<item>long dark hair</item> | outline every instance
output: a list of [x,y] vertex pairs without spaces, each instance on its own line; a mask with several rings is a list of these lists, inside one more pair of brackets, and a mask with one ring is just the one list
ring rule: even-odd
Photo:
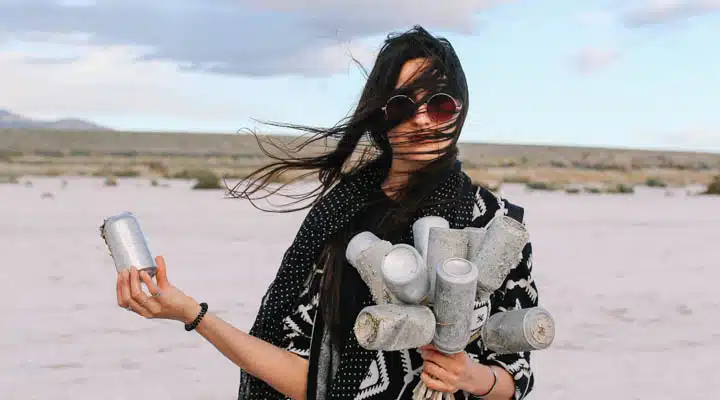
[[[413,139],[446,141],[452,139],[450,145],[436,152],[436,157],[408,175],[407,184],[397,190],[391,218],[382,217],[374,232],[382,237],[407,229],[407,222],[423,205],[423,201],[455,163],[457,156],[457,141],[466,117],[469,104],[466,78],[457,55],[449,41],[432,35],[419,25],[408,31],[388,36],[378,54],[354,112],[331,129],[279,123],[266,123],[273,126],[297,130],[305,133],[306,138],[293,146],[272,145],[283,153],[278,155],[264,149],[261,140],[255,135],[263,152],[276,161],[254,171],[228,192],[233,197],[247,199],[257,207],[256,200],[277,194],[294,180],[278,185],[270,184],[285,174],[300,173],[295,179],[316,175],[320,184],[306,193],[293,193],[284,195],[299,203],[311,200],[303,206],[273,210],[277,212],[294,211],[311,207],[346,176],[360,172],[371,163],[389,169],[393,159],[405,157],[391,146],[387,133],[401,121],[387,121],[382,107],[392,95],[423,92],[426,98],[437,92],[444,92],[459,100],[462,106],[458,116],[449,128],[442,131],[422,132],[423,136],[413,135]],[[318,264],[324,267],[324,275],[321,293],[321,310],[335,340],[342,341],[355,317],[348,307],[356,306],[353,290],[341,290],[344,275],[352,272],[344,256],[345,245],[353,233],[353,227],[346,227],[327,243]],[[399,88],[395,87],[405,62],[415,59],[427,60],[426,67],[418,71],[413,80]],[[299,156],[300,152],[320,143],[331,149],[318,154]]]

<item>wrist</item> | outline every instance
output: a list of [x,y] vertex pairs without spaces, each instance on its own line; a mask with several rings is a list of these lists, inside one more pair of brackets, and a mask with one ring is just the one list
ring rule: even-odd
[[185,325],[192,323],[201,311],[201,307],[199,303],[192,298],[187,298],[186,304],[183,308],[182,318],[181,320]]
[[496,379],[491,366],[486,365],[479,363],[473,363],[472,375],[472,379],[464,390],[476,396],[487,395],[491,392],[495,385],[495,381]]

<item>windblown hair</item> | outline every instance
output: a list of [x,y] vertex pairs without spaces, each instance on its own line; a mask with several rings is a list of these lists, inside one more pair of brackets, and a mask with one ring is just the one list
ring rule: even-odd
[[[452,46],[446,39],[433,36],[419,25],[403,33],[389,35],[380,50],[370,73],[366,74],[367,80],[355,110],[350,116],[331,128],[313,127],[282,123],[265,123],[269,125],[304,132],[305,139],[293,147],[272,144],[284,154],[279,156],[263,148],[261,139],[255,135],[263,152],[276,161],[256,170],[231,189],[229,193],[232,197],[247,199],[253,202],[276,194],[294,180],[271,189],[272,183],[285,174],[300,173],[296,179],[316,175],[320,185],[304,194],[291,193],[283,195],[298,202],[311,201],[302,207],[280,209],[275,212],[295,211],[313,206],[336,184],[346,176],[361,172],[370,162],[388,169],[393,160],[407,156],[391,146],[387,133],[402,121],[386,121],[383,107],[390,97],[399,94],[425,93],[424,98],[440,91],[449,94],[461,102],[462,107],[454,123],[442,131],[423,131],[421,137],[414,135],[412,140],[452,140],[450,145],[434,152],[438,156],[409,175],[406,185],[398,190],[394,199],[398,205],[390,218],[382,218],[383,224],[377,231],[388,236],[407,228],[407,222],[422,205],[425,198],[439,183],[445,172],[454,166],[457,156],[457,141],[466,117],[469,104],[467,81],[458,57]],[[348,227],[327,244],[319,262],[325,269],[321,298],[321,308],[326,322],[331,328],[334,339],[343,340],[342,335],[353,322],[342,318],[340,312],[354,302],[353,291],[341,290],[343,275],[348,264],[344,257],[345,247],[352,233]],[[399,88],[395,88],[404,63],[414,59],[425,59],[428,63],[412,80]],[[311,155],[298,155],[310,146],[320,144],[331,150]]]

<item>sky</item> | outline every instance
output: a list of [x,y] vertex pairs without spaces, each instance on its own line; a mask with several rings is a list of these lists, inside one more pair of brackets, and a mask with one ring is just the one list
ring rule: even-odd
[[0,0],[0,107],[33,118],[81,117],[119,130],[214,132],[233,134],[246,128],[275,132],[256,121],[266,120],[320,126],[333,126],[352,111],[364,84],[364,76],[350,57],[358,59],[369,70],[385,36],[419,24],[435,34],[448,38],[458,52],[468,80],[471,105],[461,141],[480,142],[650,148],[720,152],[720,0],[343,0],[62,0]]

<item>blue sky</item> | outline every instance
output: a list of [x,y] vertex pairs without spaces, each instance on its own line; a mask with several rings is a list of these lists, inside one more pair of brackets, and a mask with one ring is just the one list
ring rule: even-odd
[[251,118],[327,126],[336,123],[350,111],[362,88],[363,78],[348,58],[349,51],[369,66],[386,33],[404,30],[417,23],[451,40],[459,54],[468,77],[472,102],[462,141],[681,149],[720,152],[720,0],[611,1],[529,0],[504,1],[462,0],[398,0],[391,4],[378,0],[348,0],[340,5],[328,0],[254,2],[249,0],[101,1],[0,0],[0,108],[37,118],[82,117],[119,129],[221,132],[231,133],[246,127],[262,129]]

